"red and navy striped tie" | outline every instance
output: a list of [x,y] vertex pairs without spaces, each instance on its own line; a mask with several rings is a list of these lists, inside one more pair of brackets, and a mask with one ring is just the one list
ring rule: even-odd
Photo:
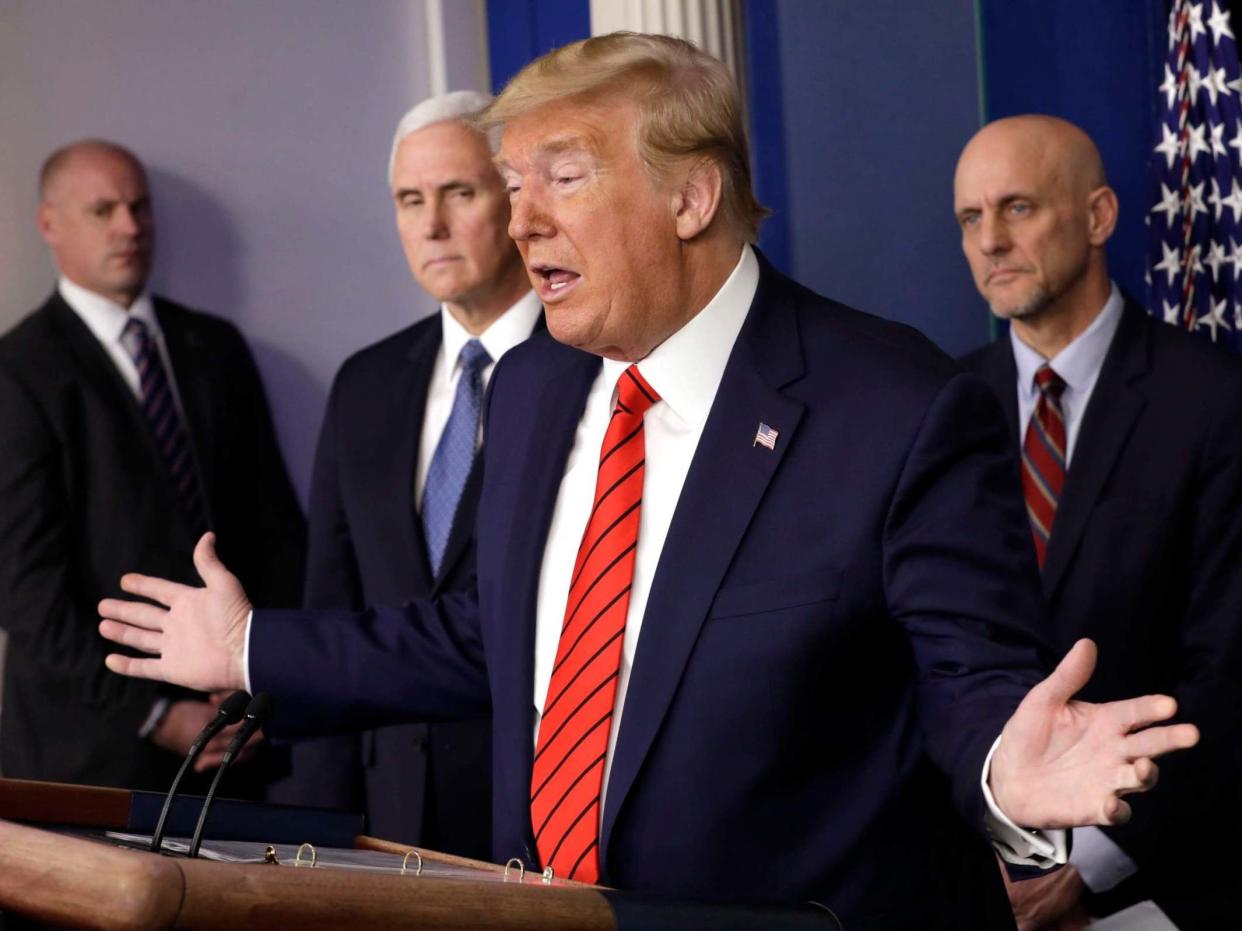
[[158,351],[143,321],[131,316],[122,332],[121,339],[133,359],[139,375],[142,410],[160,454],[166,466],[178,501],[196,538],[208,529],[198,481],[187,435],[173,397],[171,387]]
[[1046,363],[1036,372],[1035,381],[1040,394],[1027,429],[1022,452],[1022,484],[1040,568],[1044,566],[1047,549],[1059,500],[1064,487],[1066,471],[1066,430],[1061,400],[1066,384]]
[[633,365],[619,378],[616,404],[602,445],[594,503],[576,559],[553,671],[541,719],[532,774],[531,816],[540,858],[560,876],[589,883],[597,882],[600,874],[598,835],[604,767],[618,679],[639,528],[645,464],[644,413],[660,398]]

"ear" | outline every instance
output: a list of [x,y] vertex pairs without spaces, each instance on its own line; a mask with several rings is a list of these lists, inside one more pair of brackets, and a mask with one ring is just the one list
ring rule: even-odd
[[1088,240],[1092,246],[1102,247],[1112,235],[1118,219],[1119,205],[1115,192],[1109,187],[1103,186],[1092,191],[1088,196]]
[[36,221],[39,234],[49,246],[55,246],[58,236],[58,226],[54,208],[44,200],[37,209]]
[[722,172],[718,163],[710,159],[701,159],[690,168],[674,198],[675,219],[677,236],[683,241],[689,241],[707,229],[711,224],[720,208],[723,184]]

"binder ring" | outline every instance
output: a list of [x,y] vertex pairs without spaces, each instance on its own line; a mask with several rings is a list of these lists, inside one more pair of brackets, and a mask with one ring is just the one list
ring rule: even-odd
[[410,849],[404,856],[401,869],[401,875],[405,875],[407,871],[407,865],[411,856],[416,857],[416,867],[414,873],[415,876],[421,876],[423,865],[423,861],[420,853],[414,849]]
[[546,867],[541,875],[542,883],[546,885],[550,885],[554,877],[554,872],[552,866]]
[[522,882],[524,878],[525,869],[523,861],[519,858],[513,856],[506,864],[504,870],[503,879],[504,883],[509,881],[509,874],[510,868],[516,864],[518,871],[518,883]]
[[295,867],[299,867],[303,866],[302,855],[303,857],[303,851],[309,849],[310,853],[310,859],[307,865],[311,868],[317,867],[317,853],[314,846],[309,843],[303,843],[298,848],[295,860]]

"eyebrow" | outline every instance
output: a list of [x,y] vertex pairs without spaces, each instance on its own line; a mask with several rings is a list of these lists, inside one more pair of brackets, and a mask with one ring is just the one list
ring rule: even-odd
[[[597,158],[597,148],[586,135],[574,134],[551,139],[539,144],[537,151],[539,155],[555,155],[570,151],[579,151]],[[506,169],[513,170],[511,165],[498,153],[493,161],[497,169],[502,171]]]
[[[442,193],[446,193],[458,190],[479,187],[480,181],[450,180],[434,186],[432,190]],[[401,187],[394,192],[394,198],[401,198],[410,194],[422,194],[424,189],[416,187]]]

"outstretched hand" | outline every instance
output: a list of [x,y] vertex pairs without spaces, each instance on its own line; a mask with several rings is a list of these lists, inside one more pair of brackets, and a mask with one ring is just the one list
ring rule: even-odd
[[220,562],[215,551],[215,535],[209,532],[200,539],[193,553],[195,567],[206,587],[201,588],[136,574],[126,574],[121,580],[122,590],[157,603],[106,598],[99,605],[101,636],[151,656],[142,658],[110,653],[105,662],[111,671],[127,676],[164,681],[202,691],[236,690],[245,687],[243,663],[247,620],[252,607],[237,578]]
[[1021,827],[1044,829],[1125,823],[1130,817],[1130,807],[1121,796],[1152,789],[1159,774],[1154,758],[1171,751],[1188,748],[1199,742],[1198,730],[1191,724],[1152,726],[1176,714],[1176,701],[1169,696],[1153,695],[1102,704],[1074,701],[1072,697],[1087,683],[1096,665],[1096,645],[1090,640],[1078,640],[1053,673],[1030,691],[1005,726],[991,765],[988,785],[999,808]]

